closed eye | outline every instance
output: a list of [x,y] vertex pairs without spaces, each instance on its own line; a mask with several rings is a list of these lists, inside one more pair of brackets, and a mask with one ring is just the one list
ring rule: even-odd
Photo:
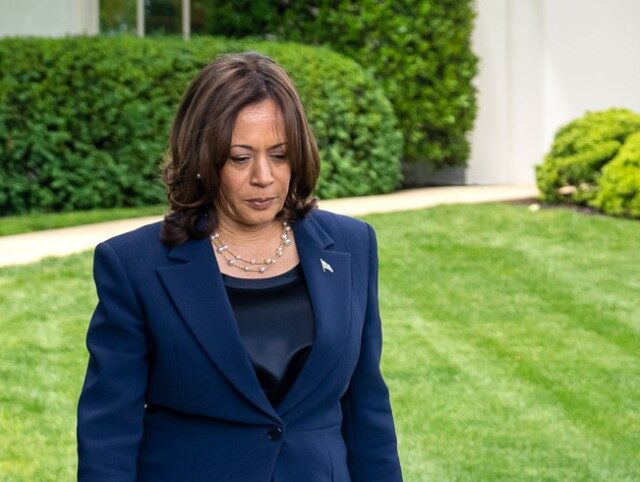
[[[231,157],[231,161],[232,160],[237,163],[242,163],[250,159],[251,159],[251,157],[243,156],[245,157],[238,156],[236,157]],[[283,155],[273,155],[270,157],[283,161],[288,159],[287,155],[285,154],[281,154]]]

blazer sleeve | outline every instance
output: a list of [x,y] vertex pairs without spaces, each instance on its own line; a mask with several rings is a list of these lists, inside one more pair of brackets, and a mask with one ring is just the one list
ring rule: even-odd
[[144,317],[123,265],[118,256],[109,244],[103,242],[95,248],[93,273],[99,300],[89,324],[86,340],[89,356],[87,371],[79,400],[77,418],[78,482],[134,482],[136,478],[137,457],[143,433],[144,400],[147,382],[147,345],[144,326]]
[[369,235],[369,275],[366,312],[359,359],[348,388],[341,400],[343,414],[342,431],[347,447],[349,472],[353,482],[402,482],[402,474],[397,449],[397,443],[388,390],[380,371],[380,361],[382,346],[382,334],[378,303],[378,263],[376,235],[372,227],[367,224]]

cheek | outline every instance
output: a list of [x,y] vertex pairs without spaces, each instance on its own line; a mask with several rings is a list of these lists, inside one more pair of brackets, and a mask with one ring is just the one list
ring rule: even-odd
[[277,174],[278,178],[282,184],[286,185],[288,187],[291,177],[291,170],[289,166],[283,166],[278,169]]
[[226,205],[230,208],[236,204],[237,204],[237,190],[233,184],[226,182],[221,179],[220,182],[219,198],[222,203]]
[[231,199],[241,186],[243,182],[242,179],[242,174],[238,172],[234,172],[230,169],[223,168],[220,174],[220,188],[221,192],[224,192],[224,196]]

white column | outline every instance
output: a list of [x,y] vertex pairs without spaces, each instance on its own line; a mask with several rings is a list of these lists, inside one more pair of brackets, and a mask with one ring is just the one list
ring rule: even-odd
[[474,128],[471,134],[471,154],[466,172],[466,179],[468,184],[482,184],[505,183],[510,181],[507,176],[509,165],[510,104],[508,95],[509,89],[509,37],[507,0],[475,0],[477,16],[473,33],[473,49],[479,57],[479,71],[474,83],[477,88],[478,111]]
[[99,0],[87,0],[87,8],[86,17],[87,33],[91,35],[96,35],[100,33],[99,22],[99,15],[100,9],[99,4]]
[[191,27],[190,2],[190,0],[182,0],[182,24],[183,38],[186,42],[190,39]]
[[529,184],[535,181],[534,164],[541,162],[545,149],[543,140],[544,124],[544,105],[543,74],[545,39],[543,33],[543,12],[540,0],[476,0],[477,17],[473,37],[473,46],[480,59],[478,75],[474,82],[478,89],[478,113],[471,137],[472,150],[466,174],[468,184],[499,184],[508,183]]
[[145,33],[144,9],[144,0],[137,0],[137,12],[136,16],[137,22],[137,35],[140,37],[144,37]]
[[508,169],[505,173],[507,182],[530,184],[535,182],[534,165],[542,162],[546,147],[544,143],[544,59],[545,39],[543,33],[543,13],[542,4],[537,0],[509,2],[508,42],[509,48],[508,83],[509,89],[507,93],[509,100]]

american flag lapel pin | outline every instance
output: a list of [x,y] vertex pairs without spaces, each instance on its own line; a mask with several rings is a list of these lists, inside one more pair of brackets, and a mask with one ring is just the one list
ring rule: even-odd
[[321,258],[320,257],[321,266],[323,270],[323,272],[329,271],[329,272],[333,273],[333,270],[330,264],[325,261]]

